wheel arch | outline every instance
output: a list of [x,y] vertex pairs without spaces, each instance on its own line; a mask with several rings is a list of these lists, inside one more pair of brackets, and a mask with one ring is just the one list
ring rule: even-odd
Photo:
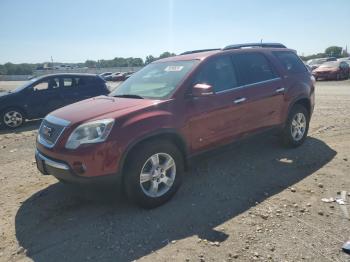
[[310,118],[312,111],[311,105],[311,101],[310,98],[306,97],[298,97],[300,98],[296,98],[290,105],[288,111],[288,113],[287,118],[292,108],[296,105],[301,105],[305,107],[309,115]]
[[129,159],[132,154],[132,152],[144,143],[154,140],[167,140],[174,144],[180,151],[183,156],[184,163],[185,165],[185,169],[189,168],[188,167],[187,154],[188,156],[188,147],[186,142],[182,135],[175,130],[171,129],[163,129],[151,133],[145,136],[141,137],[137,139],[128,146],[123,154],[119,163],[119,170],[123,176]]

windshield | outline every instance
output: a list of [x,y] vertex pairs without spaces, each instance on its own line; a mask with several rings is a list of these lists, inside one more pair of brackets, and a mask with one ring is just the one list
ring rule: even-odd
[[34,82],[38,80],[38,78],[34,78],[32,79],[31,79],[22,85],[18,87],[14,90],[14,92],[18,92],[26,88]]
[[138,96],[144,98],[160,99],[169,96],[173,92],[180,82],[190,71],[198,62],[198,60],[191,60],[187,61],[176,61],[153,63],[145,67],[141,70],[134,74],[127,80],[109,95],[111,96]]
[[310,61],[309,65],[314,65],[322,63],[328,60],[326,59],[317,59]]
[[335,62],[325,62],[327,63],[323,63],[320,67],[321,68],[334,68],[339,66],[339,63]]

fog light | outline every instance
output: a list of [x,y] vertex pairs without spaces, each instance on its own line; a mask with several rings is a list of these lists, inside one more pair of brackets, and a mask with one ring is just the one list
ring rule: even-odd
[[75,173],[79,174],[83,174],[86,170],[86,168],[84,164],[80,162],[74,162],[73,165],[73,169]]

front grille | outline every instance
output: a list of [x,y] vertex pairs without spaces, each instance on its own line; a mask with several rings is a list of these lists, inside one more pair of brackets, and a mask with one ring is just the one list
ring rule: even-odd
[[54,123],[51,122],[45,119],[44,119],[40,127],[39,132],[39,142],[49,147],[53,147],[63,132],[65,128],[65,126]]

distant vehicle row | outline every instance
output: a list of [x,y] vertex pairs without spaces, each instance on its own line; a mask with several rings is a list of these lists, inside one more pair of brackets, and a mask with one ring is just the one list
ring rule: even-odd
[[338,59],[334,57],[330,57],[326,58],[312,59],[308,61],[307,61],[306,65],[312,73],[316,80],[322,79],[331,80],[335,80],[348,79],[350,76],[350,57],[342,58]]
[[131,72],[114,72],[116,73],[109,72],[105,72],[99,75],[105,80],[108,81],[124,81],[130,77],[134,72],[130,71]]

